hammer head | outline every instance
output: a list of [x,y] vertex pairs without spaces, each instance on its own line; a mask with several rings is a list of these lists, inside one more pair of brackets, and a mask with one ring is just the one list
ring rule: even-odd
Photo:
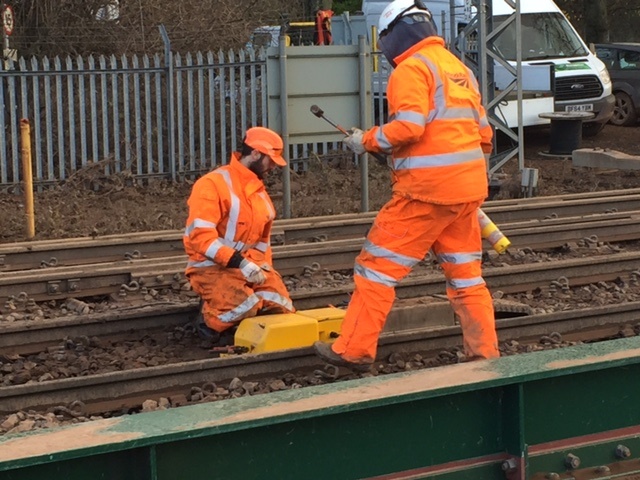
[[316,105],[312,105],[310,108],[310,111],[317,117],[321,119],[324,113],[322,109]]

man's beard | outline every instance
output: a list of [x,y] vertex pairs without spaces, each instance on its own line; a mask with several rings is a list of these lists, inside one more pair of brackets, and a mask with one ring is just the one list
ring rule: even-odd
[[267,170],[263,167],[261,159],[255,161],[248,166],[249,170],[253,172],[259,179],[264,180],[265,176],[266,176]]

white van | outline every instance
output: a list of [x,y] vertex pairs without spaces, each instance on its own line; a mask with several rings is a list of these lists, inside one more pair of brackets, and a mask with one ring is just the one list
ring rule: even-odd
[[[595,135],[600,131],[612,116],[616,99],[612,93],[612,83],[605,65],[589,49],[562,12],[552,0],[523,0],[521,4],[522,20],[522,60],[525,65],[553,65],[555,70],[555,86],[554,91],[556,111],[589,111],[595,113],[595,118],[583,126],[585,135]],[[511,23],[496,39],[494,45],[507,60],[515,61],[515,24]],[[494,29],[501,25],[513,10],[502,0],[493,0],[493,15]]]
[[[612,116],[615,102],[610,78],[605,66],[589,49],[557,5],[551,0],[521,0],[523,54],[523,65],[553,65],[555,70],[555,111],[592,111],[596,117],[583,125],[585,135],[596,135]],[[468,1],[454,0],[455,12],[451,15],[449,0],[425,0],[424,4],[432,11],[435,21],[447,43],[451,42],[451,24],[454,20],[454,37],[474,16]],[[508,60],[515,62],[515,23],[513,22],[495,39],[494,44]],[[362,9],[366,18],[367,36],[371,36],[371,26],[376,26],[381,12],[392,0],[363,0]],[[503,0],[492,0],[494,29],[504,22],[514,10]],[[532,120],[524,126],[542,123],[537,114],[524,117]],[[514,122],[508,121],[511,127]]]

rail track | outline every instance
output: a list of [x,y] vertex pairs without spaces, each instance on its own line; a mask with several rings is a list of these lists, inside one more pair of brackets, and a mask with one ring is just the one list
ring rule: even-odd
[[[0,414],[19,410],[40,409],[57,405],[77,405],[77,399],[82,399],[78,414],[89,415],[137,407],[147,399],[183,395],[195,386],[211,393],[220,385],[234,378],[256,381],[288,372],[300,371],[307,374],[319,366],[319,361],[309,347],[257,355],[247,355],[210,359],[96,375],[0,388]],[[616,335],[624,325],[639,321],[640,302],[619,305],[501,320],[496,324],[501,342],[517,341],[521,344],[539,339],[542,335],[567,335],[567,339],[584,341]],[[384,357],[398,351],[429,356],[460,344],[460,329],[456,326],[410,330],[382,335],[378,357]],[[325,371],[323,378],[334,381],[337,377],[337,371]]]
[[[71,266],[142,259],[162,258],[183,254],[182,231],[160,231],[98,237],[51,240],[0,245],[0,272],[34,269],[49,269],[54,267]],[[640,189],[631,189],[514,200],[488,201],[482,209],[504,230],[506,223],[530,222],[530,227],[543,224],[552,226],[555,219],[621,212],[637,212],[640,208]],[[272,239],[273,245],[290,245],[300,242],[307,242],[361,238],[370,227],[376,212],[307,218],[277,220]]]
[[[175,300],[150,299],[146,293],[157,288],[185,294],[181,232],[154,232],[92,239],[78,239],[0,246],[0,314],[8,304],[19,311],[31,308],[37,302],[107,295],[126,297],[131,304],[100,313],[74,315],[38,321],[28,320],[0,322],[0,366],[14,358],[60,349],[61,339],[98,337],[105,338],[169,331],[187,323],[197,302],[179,294]],[[576,288],[606,282],[636,286],[640,278],[640,252],[633,243],[625,251],[615,243],[640,241],[640,189],[488,203],[484,209],[514,243],[510,255],[498,257],[516,261],[514,265],[488,261],[483,274],[492,292],[508,296],[535,290],[549,296],[564,295]],[[182,397],[192,388],[201,389],[203,397],[215,396],[216,386],[237,377],[253,380],[300,370],[304,375],[313,377],[318,361],[308,348],[266,354],[202,359],[113,372],[0,387],[0,413],[74,404],[74,400],[83,399],[70,414],[88,415],[134,408],[149,398]],[[350,270],[373,218],[373,213],[332,217],[281,221],[277,228],[281,245],[274,247],[275,265],[283,275],[302,276],[315,273]],[[615,335],[621,328],[640,319],[640,302],[630,301],[623,304],[498,319],[500,342],[527,342],[552,333],[580,341]],[[448,324],[386,332],[381,339],[380,355],[384,357],[396,351],[415,352],[432,355],[461,343],[459,326]],[[402,281],[396,292],[402,309],[402,301],[424,296],[443,301],[443,275],[426,265]],[[346,303],[353,288],[347,275],[337,287],[318,286],[292,291],[292,297],[299,310]],[[526,262],[530,251],[552,248],[580,253],[582,258],[548,257],[546,261]],[[335,381],[335,371],[316,374],[323,381]]]
[[[172,288],[179,291],[186,281],[183,275],[186,258],[183,252],[174,251],[161,257],[131,259],[42,269],[11,270],[0,273],[0,312],[4,311],[2,305],[13,299],[22,303],[70,298],[84,298],[100,295],[116,294],[125,296],[150,289]],[[573,244],[589,249],[596,248],[606,242],[616,242],[640,240],[640,211],[630,211],[587,215],[579,217],[554,218],[543,220],[523,221],[501,224],[502,230],[512,242],[512,249],[547,249]],[[274,265],[282,275],[302,275],[315,270],[338,271],[351,269],[355,258],[362,246],[362,238],[346,238],[313,243],[274,246]]]
[[[24,320],[0,324],[0,351],[16,354],[32,353],[59,343],[60,339],[68,337],[113,335],[130,331],[134,324],[136,330],[143,331],[187,324],[198,303],[194,301],[152,303],[141,301],[136,306],[122,307],[102,313],[68,316],[38,321]],[[603,282],[619,281],[635,285],[640,279],[640,252],[623,252],[613,254],[529,264],[484,268],[483,276],[492,292],[500,291],[504,294],[515,294],[539,289],[548,292],[565,292],[575,287]],[[349,282],[339,287],[319,288],[292,293],[292,299],[297,308],[302,310],[346,303],[354,286]],[[409,276],[400,283],[396,290],[397,299],[409,299],[419,297],[431,297],[445,299],[442,295],[444,278],[440,272],[426,275]]]

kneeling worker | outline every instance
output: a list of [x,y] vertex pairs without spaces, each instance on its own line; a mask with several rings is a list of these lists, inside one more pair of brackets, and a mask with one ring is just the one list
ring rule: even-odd
[[282,156],[283,142],[278,133],[263,127],[254,127],[247,130],[240,152],[233,153],[229,164],[220,167],[198,179],[194,185],[188,201],[189,211],[183,242],[189,258],[186,273],[193,289],[202,299],[201,317],[197,325],[199,334],[220,345],[233,344],[233,329],[242,319],[262,313],[287,313],[295,311],[289,294],[280,276],[273,267],[270,235],[276,212],[263,182],[265,175],[277,166],[286,168],[286,162]]

